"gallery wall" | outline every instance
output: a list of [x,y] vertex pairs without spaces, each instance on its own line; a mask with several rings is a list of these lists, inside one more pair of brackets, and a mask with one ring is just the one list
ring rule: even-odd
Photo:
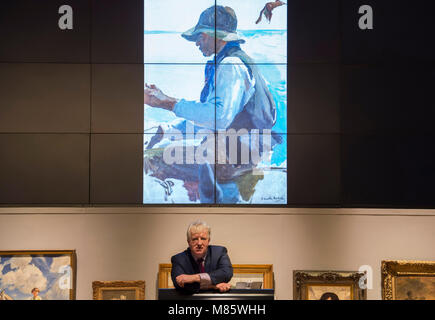
[[48,214],[40,214],[41,210],[29,210],[22,215],[13,209],[0,215],[0,242],[2,250],[54,250],[75,249],[77,253],[77,299],[92,299],[92,280],[146,280],[146,299],[156,299],[156,288],[159,263],[169,263],[171,256],[187,248],[186,229],[189,223],[199,218],[204,219],[212,226],[211,243],[227,246],[233,264],[273,264],[276,299],[293,299],[292,270],[319,270],[358,271],[359,266],[368,265],[373,268],[373,289],[368,290],[367,299],[381,299],[381,276],[380,269],[382,260],[435,260],[435,255],[432,245],[435,241],[435,214],[431,212],[358,211],[351,214],[341,211],[318,209],[294,211],[278,215],[228,214],[209,214],[199,210],[195,214],[177,213],[163,214],[155,208],[144,213],[124,213],[124,209],[112,209],[110,215],[103,209],[83,214],[67,214],[72,211],[59,208]]

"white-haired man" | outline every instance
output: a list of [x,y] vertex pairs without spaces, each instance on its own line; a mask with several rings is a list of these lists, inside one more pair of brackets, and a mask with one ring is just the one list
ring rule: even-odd
[[205,222],[197,221],[190,224],[187,231],[187,240],[189,248],[171,258],[172,266],[171,276],[175,287],[180,290],[183,290],[194,293],[200,290],[215,289],[224,292],[228,291],[232,286],[228,283],[233,275],[233,268],[225,247],[219,246],[209,245],[211,229]]

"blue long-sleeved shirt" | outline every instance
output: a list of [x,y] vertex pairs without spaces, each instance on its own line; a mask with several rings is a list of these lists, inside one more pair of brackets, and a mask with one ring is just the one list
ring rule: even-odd
[[255,79],[250,77],[248,69],[238,57],[225,57],[217,67],[215,75],[215,82],[212,83],[206,100],[203,104],[199,101],[189,101],[182,99],[177,102],[174,107],[174,113],[179,117],[192,121],[197,125],[212,130],[227,129],[239,112],[241,112],[246,103],[247,103],[254,93]]

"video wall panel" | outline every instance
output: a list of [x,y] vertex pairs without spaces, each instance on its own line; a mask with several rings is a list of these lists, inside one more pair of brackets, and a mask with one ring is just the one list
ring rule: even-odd
[[56,133],[89,133],[90,125],[90,64],[29,63],[0,63],[0,94],[1,98],[0,119],[0,132],[19,133],[41,133],[45,132]]
[[0,163],[0,174],[1,178],[0,187],[0,203],[7,204],[15,204],[32,205],[43,204],[47,205],[54,204],[80,204],[89,202],[89,135],[85,134],[4,134],[0,135],[0,148],[1,152]]
[[144,110],[138,106],[138,101],[143,100],[143,65],[139,64],[92,64],[92,103],[91,108],[92,124],[91,133],[134,133],[138,134],[143,132],[143,114]]
[[329,0],[325,1],[313,0],[293,0],[291,1],[286,1],[288,5],[288,33],[289,49],[288,54],[290,63],[339,63],[341,58],[340,55],[340,37],[341,33],[340,26],[340,0]]
[[434,166],[435,160],[435,149],[428,147],[435,145],[435,134],[417,133],[415,134],[397,135],[394,144],[394,164],[396,183],[394,187],[395,197],[394,203],[396,206],[409,207],[434,207],[434,191],[433,182],[435,178],[435,170]]
[[288,87],[288,133],[309,133],[314,134],[325,133],[340,133],[340,66],[337,64],[325,64],[302,64],[290,65],[288,69],[289,74]]
[[90,0],[76,0],[72,1],[54,0],[37,1],[33,0],[2,0],[0,4],[0,38],[2,42],[0,49],[0,62],[38,62],[73,63],[90,63],[91,5]]
[[288,136],[289,151],[288,164],[288,185],[289,203],[294,205],[323,206],[339,206],[341,199],[340,138],[340,134],[295,134]]
[[350,205],[365,206],[372,204],[375,206],[385,206],[390,203],[394,203],[395,194],[394,196],[395,173],[392,165],[394,162],[393,142],[394,138],[390,135],[376,135],[372,134],[358,135],[342,135],[341,144],[342,182],[343,202]]
[[368,66],[354,65],[345,66],[342,70],[343,74],[341,115],[342,131],[346,133],[352,133],[429,132],[434,132],[435,128],[432,121],[435,115],[435,97],[430,93],[435,79],[435,66],[428,64],[418,64],[400,65],[394,64],[392,65],[372,65]]
[[142,151],[138,146],[142,145],[143,138],[143,134],[91,134],[90,174],[90,203],[101,204],[137,204],[142,202],[142,176],[137,174],[142,171],[142,165],[143,155]]
[[435,44],[429,40],[434,33],[433,11],[435,10],[435,5],[434,1],[416,0],[350,0],[341,2],[341,30],[342,38],[341,43],[342,63],[347,64],[388,63],[394,62],[401,64],[405,61],[424,62],[434,61],[435,53]]
[[[231,1],[83,0],[65,1],[5,0],[0,3],[0,112],[1,169],[0,205],[75,204],[163,205],[292,206],[339,206],[434,207],[433,192],[433,104],[432,86],[434,82],[433,5],[432,1],[348,0]],[[173,110],[156,107],[149,96],[167,101]],[[215,9],[198,25],[202,12],[215,5],[226,10]],[[249,102],[253,112],[246,118],[241,113]],[[232,47],[221,51],[222,39]],[[230,154],[231,145],[237,152]]]
[[435,138],[434,134],[416,134],[403,133],[399,134],[360,134],[344,135],[341,142],[342,164],[342,189],[343,197],[342,201],[344,206],[375,207],[434,207],[433,192],[433,180],[435,176],[434,164],[435,152],[430,146],[434,144]]
[[141,64],[143,61],[143,0],[129,0],[125,1],[109,0],[99,1],[101,0],[87,0],[92,6],[91,58],[92,63],[120,63],[129,64],[133,63]]

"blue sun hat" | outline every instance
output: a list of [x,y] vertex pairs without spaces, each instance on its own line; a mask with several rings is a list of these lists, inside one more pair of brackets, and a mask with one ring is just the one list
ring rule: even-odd
[[196,41],[198,36],[203,32],[227,42],[232,41],[237,41],[241,43],[246,42],[237,35],[237,18],[233,9],[229,7],[219,6],[212,6],[201,13],[199,20],[195,27],[192,28],[183,33],[182,36],[189,41]]

